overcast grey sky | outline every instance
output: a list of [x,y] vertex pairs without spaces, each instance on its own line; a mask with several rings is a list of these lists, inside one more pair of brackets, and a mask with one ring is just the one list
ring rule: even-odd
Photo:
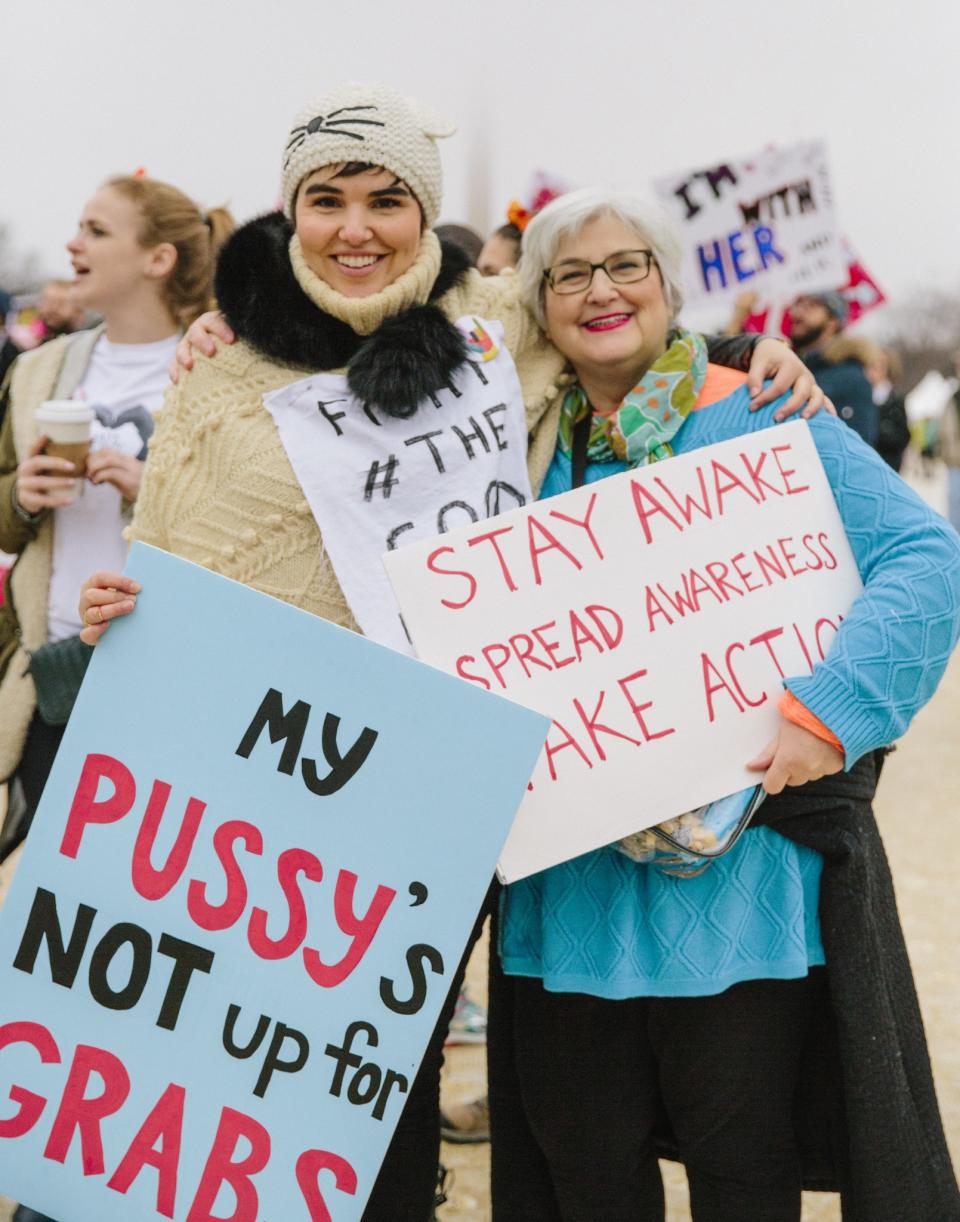
[[768,144],[824,137],[829,145],[841,225],[890,295],[927,284],[960,288],[960,248],[954,234],[960,200],[960,70],[960,5],[953,0],[807,0],[797,4],[734,0],[637,4],[605,0],[446,0],[282,0],[253,6],[238,0],[25,1],[5,6],[2,26],[0,219],[11,225],[17,246],[38,251],[51,274],[69,271],[63,248],[85,200],[104,176],[142,166],[208,205],[227,201],[240,219],[270,207],[277,196],[279,155],[294,111],[333,80],[385,79],[459,123],[459,134],[441,144],[446,176],[444,217],[492,228],[511,196],[526,193],[534,170],[545,169],[571,183],[644,187],[657,175],[752,152]]

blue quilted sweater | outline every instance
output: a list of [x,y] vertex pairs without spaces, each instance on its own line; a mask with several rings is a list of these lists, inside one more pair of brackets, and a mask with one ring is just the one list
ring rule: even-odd
[[[605,847],[511,885],[504,892],[500,951],[506,973],[539,977],[549,990],[586,993],[609,998],[712,995],[746,979],[799,977],[824,960],[817,911],[822,860],[815,851],[787,840],[768,827],[749,830],[734,849],[697,878],[676,880]],[[960,632],[960,539],[849,427],[822,412],[809,423],[838,506],[865,588],[841,626],[826,660],[809,675],[787,678],[786,685],[843,743],[848,768],[863,754],[897,739],[934,691]],[[745,387],[690,416],[673,440],[678,454],[772,426],[775,405],[751,415]],[[553,496],[571,488],[570,459],[558,450],[540,496]],[[623,463],[589,465],[587,483],[623,471]]]

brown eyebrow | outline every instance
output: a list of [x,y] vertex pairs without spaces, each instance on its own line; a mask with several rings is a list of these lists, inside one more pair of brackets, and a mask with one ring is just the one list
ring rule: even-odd
[[[376,198],[391,196],[396,197],[411,197],[411,193],[398,179],[394,184],[369,192],[370,196]],[[342,196],[343,190],[327,183],[315,183],[305,188],[305,197],[309,197],[322,194]]]
[[308,186],[305,191],[305,196],[310,196],[320,194],[328,194],[343,195],[343,190],[329,185],[325,183],[319,183]]
[[399,181],[387,187],[371,191],[369,194],[374,197],[397,196],[410,197],[411,192]]

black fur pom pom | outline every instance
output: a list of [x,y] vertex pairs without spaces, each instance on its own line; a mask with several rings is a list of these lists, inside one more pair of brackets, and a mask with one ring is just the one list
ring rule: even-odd
[[388,415],[400,418],[410,417],[424,398],[448,385],[454,372],[468,358],[464,338],[436,306],[425,305],[410,308],[385,321],[360,347],[348,366],[348,384],[352,393],[362,401],[379,408]]
[[290,263],[288,248],[293,229],[281,213],[270,213],[240,227],[221,248],[216,271],[215,292],[219,306],[235,332],[270,357],[283,363],[321,369],[343,367],[357,350],[361,339],[344,323],[321,313],[299,286]]

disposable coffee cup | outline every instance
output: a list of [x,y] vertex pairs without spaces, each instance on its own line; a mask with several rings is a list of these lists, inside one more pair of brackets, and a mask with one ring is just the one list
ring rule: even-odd
[[51,400],[42,403],[36,412],[36,418],[40,431],[48,437],[44,453],[71,461],[80,477],[74,481],[73,496],[77,495],[82,489],[84,474],[91,444],[91,426],[96,414],[88,404],[69,400]]

